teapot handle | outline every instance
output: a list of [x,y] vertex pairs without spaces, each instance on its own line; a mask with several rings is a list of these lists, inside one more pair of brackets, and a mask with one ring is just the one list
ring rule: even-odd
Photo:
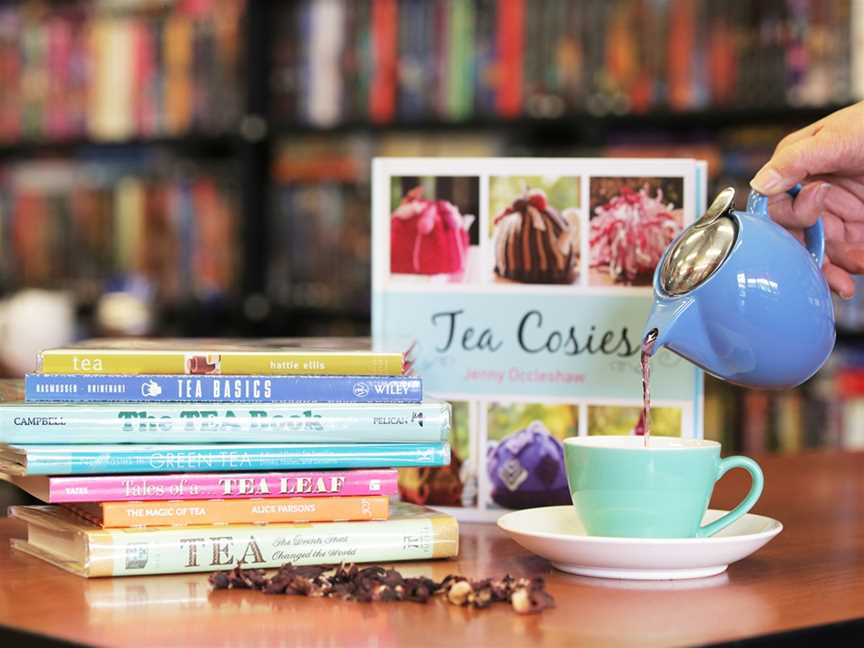
[[[824,225],[821,216],[814,224],[804,230],[805,246],[810,253],[817,266],[821,269],[824,261],[825,245]],[[769,218],[767,206],[768,200],[767,196],[751,190],[747,202],[747,211],[764,217]],[[794,199],[800,192],[803,186],[799,183],[786,191]]]
[[[821,269],[824,261],[825,245],[824,225],[821,216],[814,224],[804,230],[805,242],[807,248],[819,268]],[[802,186],[799,182],[786,192],[794,199],[801,192]]]

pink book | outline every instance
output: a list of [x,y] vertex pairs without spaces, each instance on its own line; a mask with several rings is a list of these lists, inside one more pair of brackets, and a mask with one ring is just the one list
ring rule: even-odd
[[152,500],[197,500],[214,499],[306,497],[389,495],[397,494],[397,469],[359,469],[353,470],[302,472],[192,473],[157,475],[114,475],[81,477],[0,475],[44,502],[57,503]]

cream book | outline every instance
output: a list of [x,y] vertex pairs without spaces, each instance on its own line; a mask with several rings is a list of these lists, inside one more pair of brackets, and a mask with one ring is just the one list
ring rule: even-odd
[[10,515],[26,523],[28,537],[11,539],[12,547],[76,574],[85,577],[216,571],[230,569],[242,562],[245,567],[274,568],[289,563],[300,565],[420,560],[452,557],[458,554],[458,522],[449,515],[407,503],[395,503],[391,509],[391,518],[382,521],[252,525],[195,525],[177,528],[102,529],[60,506],[10,506]]

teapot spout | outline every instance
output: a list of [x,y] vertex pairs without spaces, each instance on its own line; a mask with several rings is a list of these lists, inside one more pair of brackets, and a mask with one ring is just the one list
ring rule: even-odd
[[642,336],[647,335],[656,329],[654,345],[650,355],[654,354],[659,348],[664,347],[716,377],[729,382],[746,386],[770,387],[767,381],[756,382],[750,378],[757,367],[757,361],[752,342],[745,333],[737,332],[716,323],[708,325],[696,300],[691,297],[678,300],[656,300]]
[[643,343],[652,333],[655,337],[653,346],[648,355],[654,355],[660,348],[665,347],[694,362],[701,364],[693,355],[693,351],[705,348],[705,337],[706,333],[695,300],[691,298],[685,298],[672,301],[655,301],[650,315],[643,331]]

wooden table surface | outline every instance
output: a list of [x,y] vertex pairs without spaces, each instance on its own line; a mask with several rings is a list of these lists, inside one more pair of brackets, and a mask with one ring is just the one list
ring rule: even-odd
[[[470,610],[444,604],[369,604],[268,595],[249,591],[210,591],[206,575],[151,576],[85,580],[8,549],[8,537],[23,533],[18,521],[0,520],[0,623],[7,628],[96,645],[216,645],[416,646],[607,645],[695,645],[783,633],[788,638],[816,637],[800,629],[836,624],[843,630],[864,634],[864,454],[819,453],[787,457],[760,457],[766,476],[766,491],[754,511],[782,520],[785,531],[755,555],[731,566],[726,574],[690,581],[634,582],[593,579],[558,573],[540,558],[526,552],[492,525],[463,525],[459,560],[401,564],[405,572],[440,578],[451,572],[476,577],[504,574],[545,576],[558,607],[537,615],[519,616],[502,604],[486,610]],[[719,485],[711,506],[728,509],[747,490],[747,477],[733,470]]]

